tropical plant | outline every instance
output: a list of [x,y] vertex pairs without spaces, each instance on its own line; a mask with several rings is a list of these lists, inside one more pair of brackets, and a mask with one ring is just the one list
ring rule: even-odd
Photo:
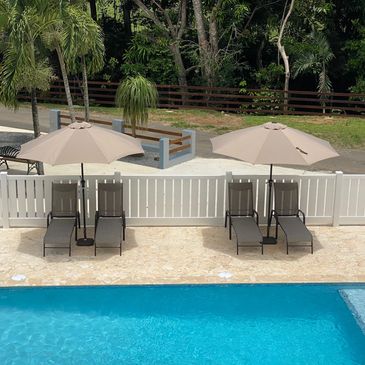
[[88,74],[94,74],[101,70],[104,65],[104,59],[105,51],[101,29],[98,25],[85,10],[83,2],[78,6],[69,6],[63,20],[65,31],[65,37],[63,46],[66,63],[72,73],[77,73],[81,67],[85,115],[85,121],[88,122],[90,115],[88,88]]
[[68,11],[71,6],[67,1],[61,0],[48,0],[48,6],[43,13],[44,17],[50,20],[47,28],[42,34],[42,39],[44,44],[50,51],[54,51],[56,52],[60,67],[65,90],[66,98],[70,114],[71,122],[76,122],[75,114],[70,87],[69,85],[68,72],[65,59],[64,48],[66,36],[65,25],[65,20],[68,19]]
[[156,107],[158,96],[157,90],[155,84],[151,82],[147,79],[140,75],[133,77],[127,77],[118,87],[116,95],[116,104],[119,108],[123,108],[123,117],[126,122],[131,124],[132,128],[132,135],[136,137],[136,125],[144,125],[148,123],[149,109]]
[[[31,1],[26,3],[13,0],[0,0],[0,29],[3,40],[3,58],[0,73],[0,98],[4,105],[15,108],[18,106],[17,99],[18,93],[23,90],[27,91],[30,95],[34,136],[38,137],[40,133],[37,100],[37,90],[45,91],[49,89],[51,80],[53,79],[53,71],[39,46],[41,33],[48,24],[41,15],[43,11],[47,6],[47,1],[43,0]],[[40,164],[40,173],[43,173],[43,166]]]
[[144,32],[139,32],[132,39],[130,47],[126,51],[123,58],[122,70],[124,75],[129,76],[134,76],[139,74],[155,82],[158,82],[164,84],[175,84],[178,78],[171,51],[169,48],[169,42],[164,38],[155,37],[153,34],[148,34]]
[[305,46],[300,51],[293,65],[294,72],[293,75],[294,78],[303,73],[310,73],[314,75],[318,78],[317,87],[318,92],[322,93],[331,92],[332,84],[328,74],[328,65],[334,57],[334,55],[324,34],[317,32],[312,32],[309,36]]
[[[301,50],[293,66],[294,72],[293,76],[294,78],[303,73],[310,73],[314,75],[318,78],[317,83],[317,91],[320,93],[319,98],[324,99],[328,98],[322,93],[329,93],[332,89],[332,83],[328,74],[328,65],[334,57],[334,55],[324,34],[313,31],[310,35],[309,38],[308,46]],[[321,102],[323,109],[323,113],[325,113],[325,101]]]

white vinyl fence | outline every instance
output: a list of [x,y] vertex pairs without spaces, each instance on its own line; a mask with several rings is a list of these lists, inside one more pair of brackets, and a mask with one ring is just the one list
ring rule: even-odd
[[[227,182],[232,180],[252,181],[254,186],[255,204],[262,224],[266,219],[267,193],[267,175],[234,176],[230,173],[220,176],[122,176],[117,173],[111,176],[90,176],[86,177],[87,213],[88,224],[92,225],[94,221],[94,214],[97,209],[97,182],[110,181],[122,181],[124,188],[124,205],[128,225],[168,225],[172,226],[183,225],[223,225],[226,206]],[[284,176],[275,176],[275,181],[297,181],[299,185],[300,207],[306,214],[308,224],[316,225],[365,224],[365,175],[344,175],[339,172],[335,174]],[[78,181],[78,176],[12,176],[3,171],[0,175],[0,226],[5,227],[40,227],[46,224],[46,216],[51,207],[51,181],[63,182]]]

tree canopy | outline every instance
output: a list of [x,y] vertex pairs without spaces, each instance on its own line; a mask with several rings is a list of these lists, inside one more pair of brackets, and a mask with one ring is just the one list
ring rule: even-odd
[[[286,19],[292,1],[288,0],[111,0],[89,0],[91,10],[95,9],[93,16],[102,27],[105,35],[106,57],[105,68],[96,76],[100,79],[117,81],[127,76],[141,74],[156,83],[187,84],[237,87],[243,80],[249,88],[283,88],[286,74],[284,59],[280,57],[279,39],[287,55],[290,68],[290,88],[308,90],[365,91],[365,0],[322,0],[294,1],[291,15]],[[286,18],[285,28],[280,32]]]
[[[202,85],[234,87],[283,89],[285,84],[291,89],[365,93],[365,0],[310,0],[306,1],[294,0],[54,0],[48,2],[54,7],[53,21],[39,39],[37,32],[35,60],[32,71],[25,67],[18,81],[13,82],[13,93],[32,81],[37,89],[46,89],[51,72],[66,79],[66,75],[86,80],[86,72],[96,80],[117,81],[139,74],[157,84]],[[5,30],[13,14],[3,9],[0,13],[0,27],[3,36],[0,50],[3,62],[17,56],[9,46],[9,33]],[[2,0],[2,4],[16,4],[20,10],[32,3],[36,7],[46,2],[39,0],[26,1]],[[23,19],[36,18],[30,23],[37,24],[40,13],[20,14],[18,28],[24,24]],[[28,36],[33,30],[29,27]]]

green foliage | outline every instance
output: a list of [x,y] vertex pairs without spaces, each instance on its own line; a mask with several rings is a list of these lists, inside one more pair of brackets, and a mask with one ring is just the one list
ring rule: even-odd
[[271,63],[265,67],[260,69],[255,73],[255,77],[256,81],[260,87],[260,88],[277,89],[282,87],[283,78],[284,72],[284,67],[275,63]]
[[135,135],[135,126],[141,124],[146,124],[148,121],[148,109],[156,107],[158,96],[156,85],[140,75],[132,77],[127,77],[118,87],[116,95],[116,104],[119,108],[123,108],[123,117],[126,122],[131,123],[132,127],[133,135]]
[[328,16],[330,16],[335,7],[334,1],[322,0],[308,0],[306,1],[298,1],[295,8],[298,19],[302,26],[307,28],[313,31],[324,31],[326,27],[326,21]]
[[1,100],[5,105],[17,107],[17,94],[24,89],[29,92],[33,89],[44,90],[48,90],[53,76],[52,68],[49,66],[47,58],[42,54],[39,46],[40,36],[44,28],[45,20],[42,16],[41,12],[46,4],[46,1],[39,0],[31,2],[24,6],[16,1],[8,0],[0,0],[0,25],[3,36],[3,59],[0,72],[1,83],[0,84],[0,96]]
[[[356,75],[356,81],[355,85],[350,86],[349,89],[352,93],[365,93],[365,27],[358,24],[356,24],[357,29],[359,33],[359,38],[353,40],[349,40],[344,48],[345,51],[349,54],[349,58],[347,62],[347,70],[352,73]],[[365,98],[361,98],[359,99],[364,100]]]
[[263,110],[280,110],[280,105],[279,105],[281,101],[280,97],[281,95],[273,91],[257,91],[253,92],[251,91],[246,93],[249,95],[254,96],[250,105],[242,105],[241,108],[243,111],[247,109],[253,109],[258,111]]
[[299,74],[308,73],[315,75],[318,79],[318,84],[317,88],[319,92],[330,92],[332,88],[332,83],[328,75],[327,67],[334,57],[334,56],[327,39],[323,33],[313,32],[306,38],[306,40],[297,51],[296,58],[293,65],[293,77],[296,78]]
[[86,56],[87,58],[87,68],[89,74],[94,74],[101,70],[104,65],[104,58],[105,52],[102,32],[99,26],[83,8],[82,6],[70,5],[65,8],[63,20],[62,21],[64,34],[62,43],[62,47],[64,50],[66,62],[71,72],[75,73],[80,72],[79,57]]
[[124,56],[124,63],[122,66],[122,71],[124,75],[129,76],[142,75],[155,82],[161,84],[175,84],[177,81],[177,73],[174,64],[172,55],[170,51],[168,42],[165,38],[159,37],[150,37],[142,32],[136,34],[133,38],[130,46],[127,50]]

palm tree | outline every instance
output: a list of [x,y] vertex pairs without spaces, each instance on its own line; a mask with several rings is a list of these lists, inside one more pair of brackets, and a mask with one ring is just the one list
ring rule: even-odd
[[[323,33],[313,31],[308,38],[308,42],[309,46],[299,54],[293,65],[294,72],[293,76],[294,78],[303,73],[310,73],[314,75],[318,78],[317,85],[317,89],[319,93],[327,93],[332,91],[332,83],[328,74],[328,65],[334,56],[327,39]],[[320,95],[320,99],[324,96]],[[321,103],[324,107],[325,103]],[[325,108],[323,110],[325,114]]]
[[116,95],[116,103],[118,107],[123,108],[123,117],[126,122],[131,124],[132,128],[132,135],[136,137],[136,125],[145,125],[148,121],[148,108],[152,107],[156,107],[158,96],[156,85],[140,75],[136,75],[138,76],[126,78],[118,87]]
[[66,98],[70,114],[71,122],[76,122],[75,114],[70,87],[69,85],[68,72],[65,60],[64,49],[66,34],[64,24],[65,19],[68,17],[68,10],[71,5],[65,0],[48,0],[49,5],[43,14],[44,17],[50,20],[48,28],[42,33],[42,39],[45,46],[50,50],[56,52],[60,67],[65,90]]
[[87,73],[95,73],[103,67],[104,59],[104,47],[102,33],[100,28],[97,24],[84,9],[84,0],[76,0],[72,3],[66,0],[50,0],[50,5],[47,11],[47,15],[54,21],[43,35],[43,40],[47,48],[56,51],[59,62],[65,89],[66,97],[72,122],[76,121],[74,108],[69,83],[68,72],[76,72],[79,65],[78,61],[81,61],[81,65],[83,77],[83,84],[85,111],[85,119],[89,121],[89,104],[87,78]]
[[[4,105],[17,108],[17,96],[20,90],[25,90],[30,94],[31,102],[34,137],[38,137],[40,133],[37,100],[37,90],[48,90],[54,73],[48,63],[47,58],[43,56],[39,48],[40,36],[46,23],[44,18],[40,15],[47,5],[47,0],[36,0],[25,5],[23,2],[12,0],[0,0],[0,30],[4,41],[3,60],[1,66],[0,76],[1,80],[0,85],[0,98]],[[40,166],[40,173],[43,173],[43,166]]]
[[101,29],[98,25],[85,10],[82,1],[81,6],[70,6],[67,11],[68,16],[64,23],[66,35],[64,45],[66,61],[72,73],[77,73],[81,65],[85,116],[85,121],[89,121],[90,112],[88,90],[88,74],[94,74],[103,68],[105,51],[102,33]]

